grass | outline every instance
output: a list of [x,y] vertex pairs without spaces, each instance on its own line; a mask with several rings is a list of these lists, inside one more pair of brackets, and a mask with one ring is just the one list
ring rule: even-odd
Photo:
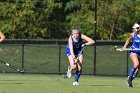
[[125,83],[126,79],[126,77],[107,77],[91,76],[87,76],[81,75],[79,83],[81,84],[78,86],[74,86],[72,85],[73,79],[73,77],[68,79],[65,79],[61,76],[63,75],[53,75],[43,74],[45,75],[39,74],[0,74],[0,93],[139,93],[140,91],[139,86],[140,88],[140,78],[136,78],[134,81],[134,88],[128,88]]

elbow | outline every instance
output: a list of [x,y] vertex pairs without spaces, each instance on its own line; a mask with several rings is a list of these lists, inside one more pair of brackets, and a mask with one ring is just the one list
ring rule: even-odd
[[95,41],[94,40],[90,40],[86,45],[94,45],[95,43]]
[[3,36],[3,40],[7,39],[5,38],[7,37]]
[[2,36],[0,42],[4,41],[6,38],[5,36]]
[[96,43],[95,42],[93,39],[91,42],[92,45]]
[[4,36],[3,39],[4,40],[7,38]]

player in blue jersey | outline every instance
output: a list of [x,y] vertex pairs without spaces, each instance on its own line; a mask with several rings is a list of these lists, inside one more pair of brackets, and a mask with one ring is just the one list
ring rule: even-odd
[[[66,47],[66,54],[67,54],[70,66],[69,68],[76,69],[76,71],[74,79],[73,85],[79,85],[78,80],[81,74],[82,65],[83,61],[83,52],[81,52],[83,47],[87,46],[88,45],[93,45],[95,43],[94,40],[93,40],[87,36],[81,33],[80,32],[78,29],[74,29],[73,28],[72,33],[69,38],[68,41],[68,45]],[[83,44],[83,39],[86,43]],[[75,58],[78,56],[78,59]],[[70,76],[72,75],[68,76],[68,77],[72,77]]]
[[[129,52],[131,60],[132,60],[133,64],[131,68],[130,69],[129,75],[126,84],[127,82],[128,87],[133,87],[132,82],[133,79],[137,76],[140,65],[140,50],[130,50]],[[133,33],[131,33],[129,37],[126,41],[123,48],[126,48],[130,41],[133,39],[133,43],[131,47],[133,49],[140,49],[140,22],[136,23],[135,23],[133,27]]]

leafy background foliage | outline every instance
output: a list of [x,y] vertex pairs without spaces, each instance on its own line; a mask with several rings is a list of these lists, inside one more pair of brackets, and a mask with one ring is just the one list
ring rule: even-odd
[[[73,28],[77,28],[83,33],[91,37],[92,38],[94,38],[94,32],[95,4],[95,0],[9,0],[5,1],[5,0],[0,2],[0,30],[5,34],[7,39],[67,39]],[[139,5],[140,1],[138,0],[97,0],[97,40],[125,40],[129,35],[132,31],[132,27],[134,23],[139,21],[140,19],[139,15],[140,11],[140,9]]]

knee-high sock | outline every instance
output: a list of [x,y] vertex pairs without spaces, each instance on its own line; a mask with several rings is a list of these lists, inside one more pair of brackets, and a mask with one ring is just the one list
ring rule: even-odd
[[135,73],[135,71],[132,77],[132,79],[136,78],[138,74],[138,72]]
[[134,66],[132,66],[129,73],[129,77],[131,77],[132,78],[134,73],[136,69]]
[[81,71],[76,71],[74,81],[75,82],[76,81],[77,83],[81,74]]
[[136,78],[137,77],[137,73],[134,73],[132,77],[132,79]]

